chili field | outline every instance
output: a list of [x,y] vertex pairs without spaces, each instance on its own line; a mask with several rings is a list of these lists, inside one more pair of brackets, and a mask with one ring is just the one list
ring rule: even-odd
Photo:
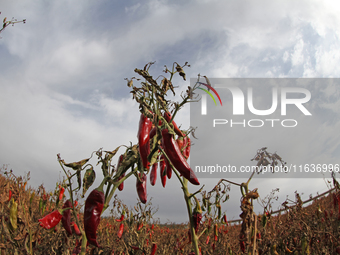
[[[269,212],[256,216],[256,232],[252,230],[251,236],[252,244],[247,248],[240,240],[241,224],[226,222],[224,217],[219,219],[206,211],[202,213],[202,221],[198,228],[198,243],[201,254],[246,254],[241,249],[247,249],[250,254],[254,246],[258,254],[338,254],[340,249],[340,236],[338,231],[340,224],[340,193],[336,185],[329,193],[319,198],[312,199],[312,203],[304,208],[303,203],[297,193],[294,205],[288,206],[279,213],[273,214]],[[47,191],[42,185],[36,189],[29,187],[29,177],[16,177],[13,172],[2,170],[0,178],[1,192],[0,196],[1,224],[1,254],[45,254],[79,254],[81,237],[72,224],[71,234],[68,234],[61,221],[54,227],[48,230],[40,226],[39,220],[57,209],[61,209],[66,200],[63,195],[57,204],[61,190]],[[86,249],[86,254],[192,254],[192,250],[189,224],[161,224],[154,219],[155,211],[151,202],[146,204],[138,203],[133,208],[129,208],[115,196],[113,202],[114,206],[109,217],[102,217],[97,230],[97,238],[100,248],[90,245]],[[79,222],[83,223],[84,216],[83,212],[79,211]],[[76,211],[81,207],[77,204]]]

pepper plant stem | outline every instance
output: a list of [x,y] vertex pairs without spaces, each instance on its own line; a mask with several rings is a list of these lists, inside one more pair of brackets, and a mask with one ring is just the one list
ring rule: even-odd
[[76,213],[74,206],[73,193],[72,188],[72,184],[71,180],[72,176],[69,176],[66,171],[59,157],[59,153],[58,155],[58,160],[60,165],[68,179],[69,184],[69,188],[67,188],[69,192],[72,205],[73,208],[72,212],[75,219],[76,223],[79,228],[80,232],[81,230],[82,238],[81,251],[80,255],[86,255],[86,251],[87,239],[86,234],[82,227],[81,226]]
[[108,208],[110,200],[111,200],[115,192],[115,191],[121,183],[137,171],[135,168],[134,170],[130,172],[125,176],[113,185],[112,189],[109,194],[105,199],[105,202],[104,207],[102,212],[103,212]]
[[185,178],[183,178],[183,184],[182,188],[184,193],[184,197],[187,205],[187,207],[189,218],[191,236],[192,244],[194,251],[196,255],[199,255],[198,239],[196,234],[195,231],[193,219],[192,214],[192,208],[191,204],[190,193],[188,189],[188,180]]

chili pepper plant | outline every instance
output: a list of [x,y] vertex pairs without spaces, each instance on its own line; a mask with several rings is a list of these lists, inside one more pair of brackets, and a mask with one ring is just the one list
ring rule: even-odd
[[[85,254],[87,244],[100,247],[97,238],[97,228],[99,224],[101,215],[107,208],[117,188],[123,190],[123,182],[134,174],[136,178],[136,190],[141,203],[147,203],[147,181],[149,174],[153,186],[156,181],[157,165],[160,164],[160,176],[164,188],[166,184],[166,178],[170,179],[173,172],[181,184],[186,202],[190,226],[189,232],[193,250],[195,254],[199,254],[197,231],[202,217],[199,202],[195,195],[200,192],[203,188],[192,194],[188,190],[188,184],[201,185],[187,161],[190,154],[191,141],[189,135],[195,131],[191,128],[182,131],[177,125],[175,119],[178,112],[188,103],[197,101],[193,96],[195,91],[200,85],[199,81],[192,87],[188,86],[186,92],[181,94],[181,102],[170,101],[168,94],[172,93],[175,97],[175,88],[173,84],[173,79],[176,73],[186,81],[186,75],[183,68],[191,66],[186,63],[182,66],[175,62],[170,70],[166,65],[163,74],[154,79],[148,70],[155,62],[150,62],[141,69],[135,68],[135,72],[144,79],[134,78],[126,79],[133,98],[139,104],[140,118],[137,135],[138,144],[126,146],[121,145],[112,151],[104,151],[100,149],[95,152],[101,166],[103,178],[99,187],[91,191],[85,200],[84,219],[84,228],[77,218],[77,211],[74,207],[74,193],[83,190],[83,198],[93,183],[97,175],[92,165],[88,162],[92,157],[73,163],[67,163],[58,155],[58,160],[67,179],[61,187],[69,192],[68,204],[64,206],[63,223],[67,233],[71,234],[71,229],[69,225],[71,221],[70,209],[73,215],[74,225],[78,226],[81,234],[81,254]],[[125,148],[125,152],[119,156],[117,167],[112,167],[111,162],[120,148]],[[123,232],[123,225],[121,225],[118,235],[121,236]],[[136,86],[133,81],[140,81],[140,86]],[[209,84],[208,78],[204,77]]]

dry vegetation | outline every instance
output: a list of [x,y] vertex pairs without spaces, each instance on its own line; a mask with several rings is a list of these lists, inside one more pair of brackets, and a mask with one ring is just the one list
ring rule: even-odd
[[[335,188],[326,195],[316,199],[309,205],[304,207],[298,193],[292,207],[284,203],[285,208],[282,212],[272,215],[268,212],[256,216],[256,228],[251,228],[250,239],[252,243],[244,248],[252,253],[255,241],[255,253],[260,254],[338,254],[339,250],[340,194],[335,180]],[[46,230],[39,226],[38,220],[55,209],[59,191],[46,191],[42,185],[38,189],[27,188],[29,177],[17,177],[10,171],[2,169],[0,177],[1,192],[0,196],[1,224],[1,239],[0,244],[1,254],[30,254],[30,249],[35,254],[77,254],[81,236],[73,235],[68,237],[60,222],[55,229]],[[87,254],[151,254],[152,248],[156,243],[157,247],[156,254],[190,254],[192,250],[188,229],[188,225],[162,225],[154,219],[156,210],[152,206],[151,200],[146,206],[140,203],[130,209],[115,197],[113,202],[114,208],[111,212],[111,216],[102,218],[97,232],[98,240],[102,247],[98,248],[90,246],[87,247]],[[202,254],[248,254],[241,251],[242,247],[240,233],[242,233],[241,224],[227,224],[215,213],[205,210],[203,214],[203,219],[198,231],[199,239],[199,246]],[[121,238],[117,236],[120,224],[124,224],[124,230]],[[18,203],[17,214],[13,211],[13,204]],[[124,210],[125,216],[123,221],[117,222]],[[64,197],[57,207],[62,207]],[[82,223],[82,213],[78,214]]]

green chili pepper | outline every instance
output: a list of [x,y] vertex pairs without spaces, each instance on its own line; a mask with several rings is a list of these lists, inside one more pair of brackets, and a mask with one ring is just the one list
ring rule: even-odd
[[216,206],[218,210],[218,219],[222,218],[221,217],[221,205],[218,203]]

